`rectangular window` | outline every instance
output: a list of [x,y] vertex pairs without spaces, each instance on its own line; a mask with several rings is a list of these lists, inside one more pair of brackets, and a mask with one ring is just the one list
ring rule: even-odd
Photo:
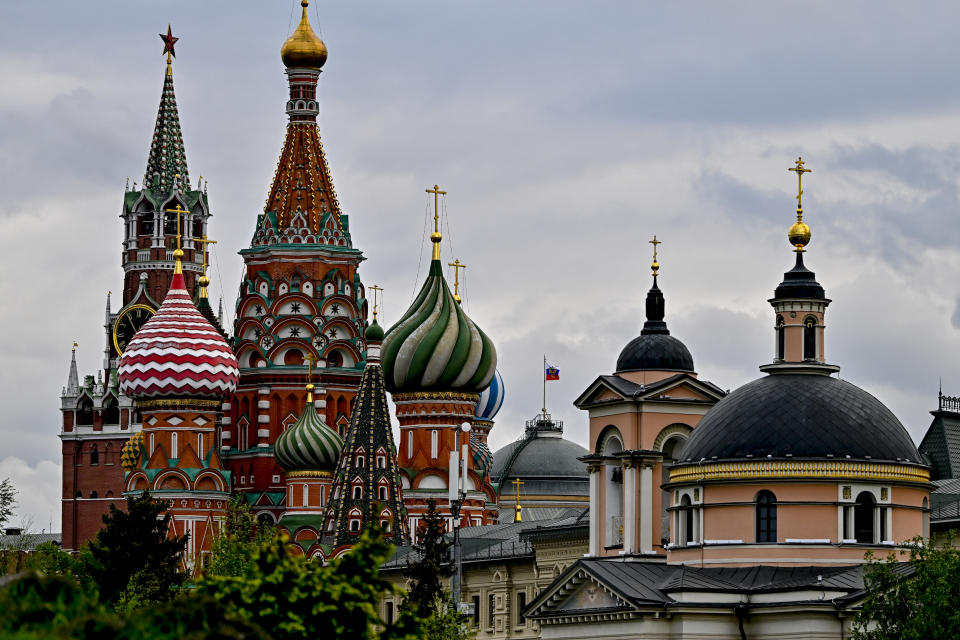
[[203,441],[203,434],[199,432],[198,437],[198,457],[202,460],[204,456],[203,452],[204,450]]
[[481,614],[480,607],[480,597],[481,596],[477,595],[472,596],[473,612],[473,623],[475,626],[479,626]]
[[438,456],[438,430],[431,430],[431,459],[436,459]]
[[302,503],[305,507],[309,505],[309,485],[305,483],[302,487]]
[[521,591],[517,593],[517,625],[520,626],[525,624],[525,619],[522,612],[526,609],[526,595],[525,591]]
[[178,434],[175,432],[171,434],[171,449],[170,456],[174,458],[179,458],[178,451]]
[[487,626],[491,628],[494,627],[495,617],[495,594],[488,594],[488,621]]
[[151,457],[153,453],[155,448],[155,434],[151,432],[149,439],[149,448]]
[[386,612],[385,619],[388,624],[392,624],[394,620],[394,603],[391,601],[386,603]]
[[413,432],[408,430],[407,435],[407,455],[408,459],[412,459],[413,455]]

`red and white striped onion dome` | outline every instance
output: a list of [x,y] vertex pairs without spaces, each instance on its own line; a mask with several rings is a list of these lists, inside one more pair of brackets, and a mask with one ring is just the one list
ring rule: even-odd
[[120,392],[136,399],[171,397],[202,398],[220,398],[234,391],[238,383],[239,373],[237,361],[228,343],[194,305],[186,289],[183,276],[177,268],[166,297],[156,314],[136,333],[121,356],[118,367]]

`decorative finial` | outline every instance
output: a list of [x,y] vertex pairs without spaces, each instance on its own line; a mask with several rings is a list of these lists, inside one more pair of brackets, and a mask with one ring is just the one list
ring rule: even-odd
[[130,180],[129,175],[126,179],[125,190],[127,192],[129,192]]
[[515,514],[514,518],[514,522],[521,522],[521,514],[522,508],[520,502],[520,486],[526,483],[516,478],[510,483],[515,486],[516,490]]
[[376,321],[378,312],[377,297],[379,292],[383,291],[383,288],[373,284],[370,288],[374,293],[373,319]]
[[433,189],[426,189],[426,193],[432,193],[434,196],[434,230],[430,237],[433,247],[432,260],[440,261],[440,249],[439,244],[442,238],[439,228],[439,196],[448,194],[446,191],[441,191],[438,185],[434,185]]
[[74,341],[72,347],[72,352],[75,353],[79,345],[78,344],[76,341]]
[[175,43],[180,39],[173,36],[171,27],[168,23],[168,30],[166,34],[161,33],[159,35],[164,43],[163,55],[166,54],[167,58],[167,74],[172,76],[171,62],[172,64],[172,57],[175,57]]
[[655,278],[657,276],[660,266],[657,260],[658,249],[658,245],[663,243],[657,239],[655,234],[653,238],[650,242],[653,246],[653,260],[651,264],[652,274]]
[[795,166],[787,169],[796,173],[798,177],[797,212],[797,220],[790,228],[788,232],[788,238],[791,244],[795,246],[795,251],[799,253],[804,251],[804,247],[809,243],[811,236],[811,232],[809,226],[803,222],[802,197],[803,193],[802,184],[802,177],[804,173],[812,172],[812,170],[805,168],[802,157],[798,157]]
[[194,242],[201,245],[202,261],[201,275],[198,281],[200,287],[199,296],[202,299],[207,298],[208,294],[207,288],[210,281],[206,274],[206,271],[209,265],[207,259],[207,245],[217,243],[217,241],[208,239],[206,235],[205,235],[200,238],[194,238]]
[[175,209],[166,209],[165,212],[173,213],[177,213],[177,226],[176,241],[177,245],[173,255],[175,262],[174,274],[182,274],[182,260],[184,253],[181,247],[181,216],[183,213],[187,213],[187,210],[182,208],[180,204],[178,203]]
[[453,296],[457,303],[461,303],[462,300],[458,293],[459,281],[459,269],[465,269],[467,265],[463,264],[457,259],[453,262],[447,264],[455,268],[455,287],[454,296]]
[[308,406],[313,403],[313,392],[315,387],[312,382],[312,377],[313,363],[318,359],[314,356],[309,354],[304,357],[308,364],[307,382],[306,386],[307,396],[306,402]]

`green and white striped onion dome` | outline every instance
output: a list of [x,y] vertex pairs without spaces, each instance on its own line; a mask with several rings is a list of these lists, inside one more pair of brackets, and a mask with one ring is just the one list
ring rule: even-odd
[[339,434],[328,426],[317,412],[314,402],[310,400],[307,404],[299,419],[279,436],[274,445],[274,454],[276,462],[286,471],[332,471],[337,465],[343,446],[343,440]]
[[455,300],[443,275],[440,260],[433,260],[426,280],[416,299],[399,322],[388,330],[382,348],[382,365],[387,389],[392,392],[439,391],[481,392],[488,387],[495,373],[497,361],[496,351],[492,342],[467,315]]

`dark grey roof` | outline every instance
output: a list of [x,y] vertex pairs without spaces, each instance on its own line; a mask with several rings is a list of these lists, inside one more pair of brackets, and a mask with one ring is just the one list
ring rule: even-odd
[[[584,483],[589,482],[586,467],[578,458],[589,454],[586,448],[561,437],[536,435],[509,444],[495,452],[491,475],[495,480],[499,479],[501,484],[509,479],[518,477],[523,480],[530,478],[561,478],[566,477],[574,481],[581,478]],[[560,495],[571,495],[567,489],[558,485],[557,490],[550,492]],[[514,457],[514,450],[518,447],[522,447],[521,451]],[[530,490],[525,486],[523,491]]]
[[955,478],[960,474],[960,415],[951,412],[941,411],[933,411],[934,418],[920,444],[918,449],[932,469],[932,478],[936,480]]
[[775,299],[825,299],[825,293],[823,287],[816,281],[814,273],[805,267],[802,252],[797,252],[795,267],[784,274],[784,279],[775,290]]
[[673,371],[694,372],[694,364],[692,356],[686,346],[679,339],[667,334],[641,334],[628,343],[621,352],[618,358],[616,368],[617,372],[640,370],[666,370]]
[[26,551],[31,551],[39,545],[43,543],[52,542],[60,546],[62,543],[62,534],[58,533],[24,533],[17,535],[0,535],[0,549],[14,549]]
[[782,457],[822,458],[827,457],[921,462],[919,452],[899,420],[875,397],[851,383],[825,375],[777,373],[769,375],[744,385],[724,398],[709,410],[693,432],[682,452],[683,460]]

